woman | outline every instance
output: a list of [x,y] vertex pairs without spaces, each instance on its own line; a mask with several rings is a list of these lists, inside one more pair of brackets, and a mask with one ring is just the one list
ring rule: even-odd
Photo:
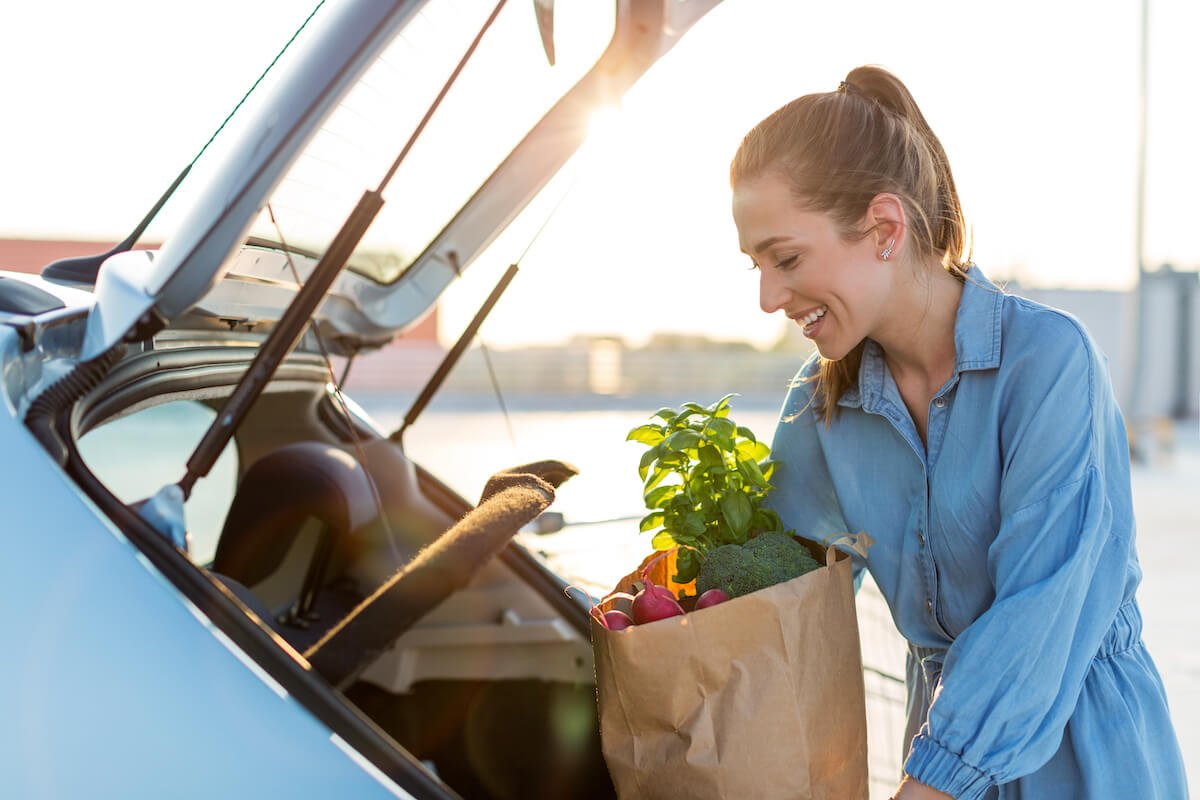
[[780,461],[772,503],[788,526],[817,539],[841,531],[866,530],[876,542],[857,570],[869,569],[909,646],[907,752],[897,798],[1178,799],[1188,795],[1183,767],[1160,677],[1143,643],[1135,591],[1141,575],[1135,551],[1127,440],[1103,357],[1083,327],[1069,315],[999,291],[969,259],[965,222],[946,155],[902,82],[881,68],[854,69],[836,92],[803,96],[773,113],[746,136],[732,164],[733,212],[741,246],[759,269],[762,310],[787,313],[819,351],[801,370],[787,398],[772,450]]

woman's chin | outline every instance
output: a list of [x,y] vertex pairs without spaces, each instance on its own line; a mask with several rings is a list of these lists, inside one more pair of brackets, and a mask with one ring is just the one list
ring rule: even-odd
[[836,342],[820,341],[813,341],[816,349],[822,358],[829,361],[839,361],[847,355],[848,351],[846,348],[838,346]]
[[822,338],[819,340],[813,340],[816,349],[822,358],[829,361],[839,361],[846,357],[854,348],[857,343],[847,345],[846,342]]

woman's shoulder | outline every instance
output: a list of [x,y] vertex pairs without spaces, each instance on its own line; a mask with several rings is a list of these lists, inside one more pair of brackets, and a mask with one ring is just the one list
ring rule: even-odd
[[1003,360],[1028,357],[1035,362],[1052,367],[1075,363],[1081,366],[1093,367],[1106,362],[1106,358],[1087,328],[1080,320],[1069,312],[1019,295],[1004,293],[1002,304],[1002,348]]
[[1002,339],[1000,369],[1001,380],[1016,394],[1030,398],[1034,403],[1042,403],[1053,397],[1062,402],[1065,394],[1075,406],[1093,411],[1115,401],[1107,358],[1085,325],[1076,317],[1067,311],[1014,294],[1005,294],[1002,303]]

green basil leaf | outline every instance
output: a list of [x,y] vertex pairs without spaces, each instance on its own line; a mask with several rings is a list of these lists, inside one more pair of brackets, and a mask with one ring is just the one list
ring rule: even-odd
[[712,439],[723,451],[732,453],[736,452],[735,445],[733,438],[720,432],[714,431],[710,434]]
[[724,466],[724,461],[720,451],[716,447],[711,444],[703,444],[698,451],[698,457],[701,464],[711,468]]
[[626,441],[635,441],[650,445],[656,445],[666,437],[662,426],[651,423],[647,423],[634,428],[627,435]]
[[677,555],[676,566],[677,574],[672,578],[676,583],[686,584],[695,579],[699,572],[703,562],[701,554],[695,549],[689,547],[680,549]]
[[639,474],[641,479],[645,481],[649,466],[660,456],[662,444],[659,444],[652,447],[643,454],[639,462]]
[[664,467],[673,468],[677,468],[686,466],[688,462],[688,458],[686,453],[676,452],[667,452],[659,457],[659,465]]
[[768,457],[770,453],[770,448],[762,442],[744,440],[737,443],[736,448],[736,452],[739,458],[756,461],[762,461]]
[[700,435],[696,432],[690,429],[683,429],[673,433],[662,442],[662,445],[665,449],[675,453],[681,453],[688,449],[694,448],[700,443],[701,439]]
[[668,422],[674,419],[676,413],[675,409],[668,407],[662,407],[653,416],[663,419]]
[[761,508],[756,510],[753,516],[751,524],[752,529],[757,532],[768,532],[781,531],[783,526],[781,521],[777,513],[770,509]]
[[741,426],[736,427],[737,434],[750,441],[751,442],[758,442],[752,431],[749,428]]
[[662,530],[653,537],[651,541],[651,545],[655,551],[663,551],[671,549],[679,545],[668,531]]
[[645,504],[647,508],[652,509],[657,508],[661,506],[678,492],[680,487],[677,485],[666,485],[653,489],[645,494]]
[[[730,404],[731,398],[738,396],[738,393],[729,393],[715,403],[709,406],[706,410],[711,414],[719,416],[727,416]],[[720,414],[723,410],[726,414]]]
[[744,535],[748,529],[753,511],[749,498],[741,492],[727,493],[721,500],[721,511],[733,532]]
[[673,428],[678,429],[686,426],[690,418],[698,413],[703,413],[703,411],[691,410],[685,410],[680,412],[670,420],[669,425]]
[[662,525],[664,521],[664,513],[660,511],[656,511],[644,516],[638,527],[640,532],[645,532]]
[[694,536],[699,536],[703,534],[706,528],[704,515],[700,512],[696,511],[691,511],[684,516],[681,527],[684,532]]
[[739,471],[753,484],[761,488],[769,488],[770,486],[756,462],[750,459],[738,458],[738,465]]
[[649,478],[646,482],[644,488],[644,492],[649,492],[657,486],[668,476],[673,474],[671,469],[659,466],[655,468],[651,473]]
[[714,438],[724,441],[732,442],[736,432],[736,425],[728,419],[715,418],[709,421],[708,428]]

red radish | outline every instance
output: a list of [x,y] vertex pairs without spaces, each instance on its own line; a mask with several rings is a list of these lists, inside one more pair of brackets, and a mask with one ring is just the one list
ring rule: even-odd
[[695,610],[709,607],[729,600],[730,598],[726,592],[718,588],[714,588],[705,592],[699,596],[694,606]]
[[685,614],[683,609],[673,597],[665,597],[660,594],[650,592],[649,587],[636,595],[633,605],[633,619],[636,624],[642,624]]
[[634,622],[639,625],[675,616],[682,616],[684,612],[672,593],[666,588],[655,585],[649,577],[649,569],[661,558],[668,554],[664,553],[646,566],[643,572],[643,579],[646,587],[634,597],[632,608],[632,617]]
[[567,594],[572,589],[582,592],[587,598],[590,605],[589,614],[603,627],[608,630],[622,630],[634,624],[632,618],[624,612],[616,609],[612,609],[602,612],[601,607],[615,599],[626,599],[632,601],[633,597],[626,593],[616,592],[601,600],[600,604],[592,603],[590,594],[575,586],[570,585],[566,587]]
[[611,631],[619,631],[632,626],[635,624],[632,618],[623,612],[618,610],[612,610],[605,612],[602,616],[604,626]]

